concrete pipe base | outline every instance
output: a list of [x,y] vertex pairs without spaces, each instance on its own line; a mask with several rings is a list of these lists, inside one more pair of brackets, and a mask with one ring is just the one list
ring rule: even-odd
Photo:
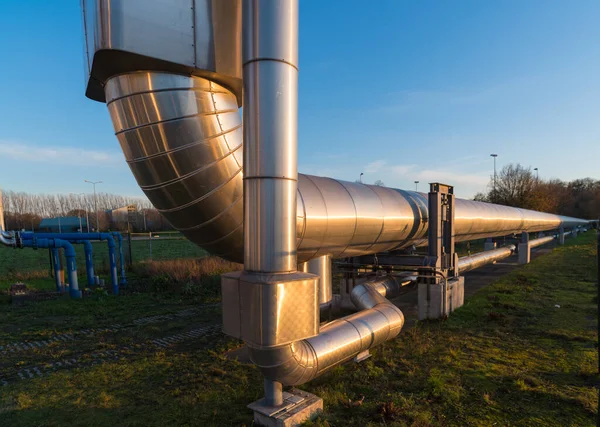
[[254,421],[256,424],[268,427],[288,427],[297,426],[317,416],[323,409],[323,400],[313,394],[297,389],[293,388],[287,392],[283,392],[283,401],[282,405],[274,406],[269,406],[265,404],[265,398],[261,399],[247,406],[254,411]]

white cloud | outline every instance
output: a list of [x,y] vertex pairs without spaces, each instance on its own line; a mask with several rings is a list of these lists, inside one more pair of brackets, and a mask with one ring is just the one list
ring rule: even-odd
[[[403,188],[413,188],[412,186],[414,181],[420,181],[422,185],[433,182],[440,182],[457,187],[458,193],[460,197],[470,197],[477,192],[485,189],[489,181],[489,175],[486,171],[478,172],[466,167],[465,166],[477,162],[476,156],[467,156],[445,164],[434,170],[431,165],[405,164],[395,165],[389,164],[381,159],[370,163],[363,169],[371,174],[369,182],[379,179],[383,179],[386,184],[392,187]],[[469,172],[464,172],[468,168]],[[427,187],[421,187],[422,190]]]
[[400,176],[406,175],[413,172],[414,170],[417,166],[413,164],[408,164],[410,165],[401,165],[391,166],[390,168],[392,172],[393,173]]
[[365,173],[375,173],[379,172],[385,167],[387,162],[383,160],[377,160],[367,164],[363,169]]
[[421,170],[415,174],[415,177],[426,182],[439,182],[451,185],[462,184],[466,184],[474,186],[480,186],[484,187],[489,183],[489,178],[487,175],[467,174],[445,170]]
[[23,161],[45,163],[52,162],[53,164],[86,166],[90,165],[117,166],[125,166],[125,160],[121,153],[114,151],[100,151],[71,147],[67,147],[35,146],[6,141],[0,141],[0,156],[19,161]]

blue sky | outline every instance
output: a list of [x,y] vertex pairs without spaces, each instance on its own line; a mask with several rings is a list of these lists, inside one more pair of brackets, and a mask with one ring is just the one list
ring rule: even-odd
[[[592,0],[405,1],[401,0],[341,1],[300,0],[299,171],[354,181],[363,171],[365,183],[381,179],[389,186],[412,189],[416,179],[424,191],[427,182],[440,181],[454,185],[459,196],[467,198],[486,187],[493,165],[489,153],[498,153],[498,167],[513,161],[540,169],[540,177],[568,180],[589,176],[600,180],[600,2]],[[0,69],[0,187],[19,191],[67,193],[92,190],[83,180],[104,180],[101,190],[126,195],[141,195],[119,149],[105,106],[84,97],[83,40],[79,1],[4,2],[0,15],[0,50],[3,59]]]

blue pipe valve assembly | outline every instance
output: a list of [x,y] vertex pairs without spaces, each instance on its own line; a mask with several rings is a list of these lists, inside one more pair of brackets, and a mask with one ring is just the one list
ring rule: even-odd
[[[113,295],[118,295],[120,286],[127,285],[124,263],[121,234],[117,232],[97,233],[48,233],[16,232],[15,237],[15,247],[51,248],[53,253],[57,292],[62,292],[62,285],[60,281],[60,264],[58,260],[58,248],[64,248],[67,260],[69,283],[75,283],[75,290],[70,286],[69,291],[70,295],[77,298],[82,295],[78,288],[75,261],[75,252],[72,244],[84,244],[86,271],[89,286],[94,285],[93,250],[91,240],[106,241],[108,245],[110,274]],[[115,237],[117,238],[119,251],[121,276],[119,281],[117,269],[116,246]]]

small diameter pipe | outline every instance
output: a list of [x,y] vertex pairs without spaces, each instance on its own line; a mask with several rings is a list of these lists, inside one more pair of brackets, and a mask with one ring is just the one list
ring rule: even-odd
[[93,263],[93,246],[89,240],[82,241],[84,246],[85,258],[86,268],[87,282],[89,287],[93,286],[95,281],[94,278],[95,275]]
[[548,237],[543,237],[529,241],[529,245],[530,249],[543,245],[550,242],[554,240],[556,238],[553,236],[546,236]]
[[470,256],[459,258],[458,265],[458,269],[459,273],[463,273],[511,256],[515,252],[516,248],[513,244],[508,246],[475,254]]
[[78,284],[76,261],[76,256],[74,248],[72,244],[66,240],[54,238],[55,239],[47,238],[42,238],[38,239],[22,240],[23,247],[40,248],[63,248],[64,250],[66,261],[69,286],[69,293],[72,298],[81,298],[82,295],[79,289]]
[[85,240],[95,240],[106,241],[108,245],[109,259],[111,282],[113,294],[118,295],[119,291],[119,286],[117,270],[117,264],[115,251],[116,245],[112,233],[41,233],[24,232],[20,233],[23,241],[35,238],[59,238],[63,240],[79,242]]
[[118,242],[119,257],[120,271],[121,273],[120,282],[119,282],[121,286],[125,286],[127,283],[125,271],[124,257],[123,248],[123,240],[122,236],[120,232],[114,232],[111,234],[117,238]]
[[61,280],[61,275],[62,277],[61,270],[60,257],[60,253],[58,248],[50,248],[52,256],[54,275],[57,293],[61,293],[64,291]]
[[110,271],[111,277],[112,291],[114,295],[119,295],[119,286],[117,274],[116,247],[114,239],[110,235],[110,239],[107,238],[109,257],[109,261]]
[[265,377],[264,382],[265,402],[266,406],[279,406],[283,404],[282,388],[282,384],[280,382],[272,381],[266,378]]

